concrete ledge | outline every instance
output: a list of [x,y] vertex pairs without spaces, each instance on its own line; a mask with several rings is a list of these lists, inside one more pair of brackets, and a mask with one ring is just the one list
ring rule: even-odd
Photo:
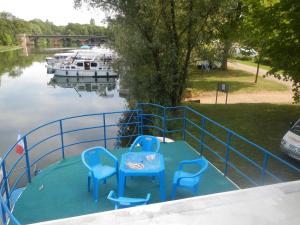
[[129,224],[134,225],[157,224],[155,225],[166,224],[175,225],[179,224],[200,225],[271,225],[280,225],[284,224],[295,225],[300,225],[300,219],[299,213],[300,203],[300,181],[291,182],[240,190],[191,198],[176,201],[172,201],[125,209],[111,211],[107,212],[91,214],[84,216],[75,217],[39,223],[41,225],[66,225],[82,224],[89,225],[124,225]]

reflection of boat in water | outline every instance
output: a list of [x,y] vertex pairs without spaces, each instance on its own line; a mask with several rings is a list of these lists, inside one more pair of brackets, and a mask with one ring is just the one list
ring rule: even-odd
[[48,85],[54,87],[69,88],[73,88],[78,94],[81,98],[81,96],[79,92],[95,92],[100,96],[113,97],[116,87],[116,80],[112,78],[106,79],[97,78],[93,77],[69,77],[55,76],[49,81]]

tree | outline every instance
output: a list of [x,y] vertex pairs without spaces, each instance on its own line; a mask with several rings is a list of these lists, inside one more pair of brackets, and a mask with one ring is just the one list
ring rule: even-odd
[[295,103],[300,101],[300,77],[299,73],[300,69],[300,29],[299,25],[300,11],[300,4],[296,1],[289,0],[273,1],[269,1],[243,0],[248,9],[245,12],[245,43],[254,48],[259,52],[259,58],[264,57],[270,58],[269,59],[272,69],[267,73],[281,79],[292,80],[294,84],[293,87]]
[[75,0],[75,5],[80,6],[84,2],[89,4],[92,7],[101,7],[105,9],[109,9],[115,11],[116,19],[111,20],[115,41],[115,46],[127,64],[128,71],[125,79],[135,85],[130,86],[138,100],[143,100],[167,104],[176,105],[180,102],[185,88],[190,60],[191,52],[205,32],[209,32],[208,23],[218,8],[220,1],[214,0],[201,0],[197,1],[189,0],[133,0],[129,1],[115,0]]
[[223,70],[227,70],[227,62],[229,55],[229,51],[231,48],[233,42],[239,40],[238,31],[239,27],[242,21],[241,17],[242,13],[242,5],[241,1],[231,0],[226,1],[222,1],[221,5],[219,8],[219,12],[214,18],[214,22],[213,26],[215,27],[215,39],[219,40],[222,44],[221,59],[221,67]]
[[92,18],[90,20],[90,25],[95,25],[95,20],[96,19]]

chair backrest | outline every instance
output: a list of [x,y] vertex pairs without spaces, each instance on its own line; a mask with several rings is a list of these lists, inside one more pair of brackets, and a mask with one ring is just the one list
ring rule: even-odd
[[158,152],[160,147],[160,142],[158,138],[154,136],[148,135],[140,135],[142,136],[138,136],[133,143],[130,148],[130,151],[132,151],[138,146],[136,145],[140,145],[142,151],[153,152]]
[[148,203],[151,195],[148,193],[146,197],[147,198],[126,198],[128,197],[117,198],[115,193],[112,189],[109,194],[107,198],[109,200],[115,203],[115,209],[121,208],[134,207],[132,206],[144,205]]
[[200,158],[196,160],[195,159],[195,163],[199,165],[200,166],[200,170],[196,173],[197,176],[201,176],[206,169],[208,168],[208,161],[203,157]]
[[83,152],[82,151],[81,157],[83,162],[89,169],[97,165],[102,164],[103,160],[103,159],[105,156],[106,155],[111,155],[111,153],[109,151],[102,147],[96,147],[88,149]]

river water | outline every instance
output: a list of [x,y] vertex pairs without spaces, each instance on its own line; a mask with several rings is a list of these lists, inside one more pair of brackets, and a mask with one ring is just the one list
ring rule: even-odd
[[72,81],[53,79],[53,74],[47,74],[45,66],[45,57],[53,55],[59,49],[47,49],[41,50],[33,49],[28,52],[21,50],[0,53],[0,110],[1,114],[0,119],[0,155],[2,156],[17,139],[18,129],[23,134],[43,123],[70,116],[102,112],[117,111],[125,109],[127,103],[126,99],[119,96],[117,84],[110,84],[94,85],[90,83],[73,88]]

